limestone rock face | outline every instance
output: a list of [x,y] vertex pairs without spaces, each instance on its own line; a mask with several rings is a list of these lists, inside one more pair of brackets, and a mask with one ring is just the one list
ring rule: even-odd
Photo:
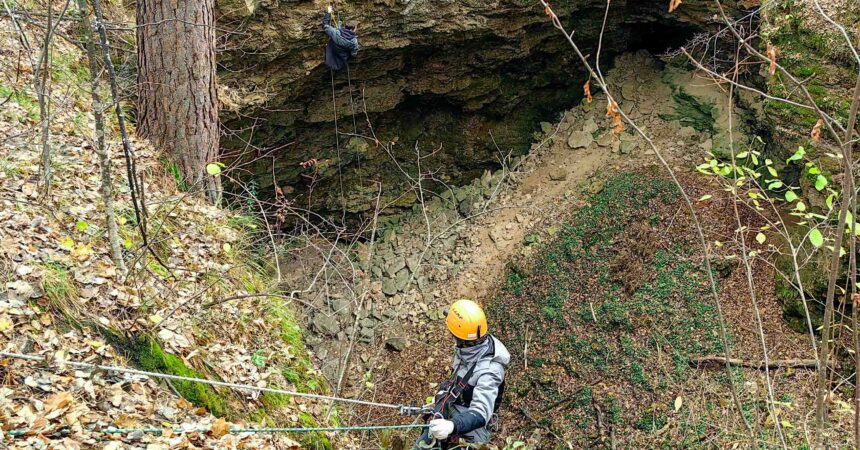
[[[322,31],[323,1],[246,0],[220,0],[218,6],[221,52],[219,56],[219,84],[223,122],[230,131],[222,141],[226,152],[248,162],[245,181],[253,180],[259,197],[272,197],[277,185],[291,198],[316,210],[358,213],[372,209],[378,191],[374,181],[383,181],[383,204],[396,199],[398,205],[409,206],[416,198],[403,194],[407,181],[392,158],[405,170],[415,172],[416,144],[425,154],[437,150],[433,157],[422,161],[422,171],[431,172],[447,183],[462,185],[497,164],[499,150],[527,153],[533,131],[581,98],[585,75],[569,46],[535,2],[523,0],[477,1],[391,0],[336,2],[340,19],[357,21],[361,51],[347,71],[332,74],[322,61],[327,38]],[[655,52],[679,46],[708,23],[711,1],[689,0],[679,12],[669,15],[662,0],[613,1],[602,51],[609,62],[613,53],[643,47]],[[605,2],[598,0],[563,0],[552,4],[586,54],[595,50]],[[386,153],[373,137],[384,143],[394,143]],[[303,167],[300,163],[314,159],[317,163]]]

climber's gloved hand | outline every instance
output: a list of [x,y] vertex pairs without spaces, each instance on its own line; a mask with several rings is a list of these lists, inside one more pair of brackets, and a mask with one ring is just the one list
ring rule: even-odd
[[333,8],[331,4],[328,4],[327,9],[326,8],[327,13],[331,14],[333,12]]
[[429,431],[431,435],[435,438],[439,440],[443,440],[448,438],[453,432],[454,428],[454,422],[444,419],[435,419],[430,421],[430,427]]

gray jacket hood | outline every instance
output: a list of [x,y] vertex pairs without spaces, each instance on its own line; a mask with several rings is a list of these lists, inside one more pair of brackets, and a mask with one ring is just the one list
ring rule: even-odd
[[[479,358],[481,360],[475,368],[475,375],[481,370],[486,370],[490,365],[495,364],[501,365],[502,369],[506,368],[510,361],[510,355],[503,343],[491,334],[484,343],[472,347],[456,348],[454,359],[454,367],[460,366],[460,368],[464,374],[475,360]],[[491,349],[493,350],[493,356],[488,355]]]

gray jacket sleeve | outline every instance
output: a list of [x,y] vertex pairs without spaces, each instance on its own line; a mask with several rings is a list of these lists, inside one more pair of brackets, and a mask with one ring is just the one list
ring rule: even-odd
[[499,392],[499,388],[504,377],[504,368],[500,365],[494,365],[490,371],[478,375],[469,408],[453,417],[454,429],[454,434],[465,434],[486,426],[493,414],[495,402]]
[[503,366],[499,364],[492,364],[489,371],[479,376],[474,389],[469,411],[474,411],[488,422],[493,415],[495,402],[499,392],[499,388],[504,378],[505,371]]
[[323,21],[323,28],[325,33],[332,39],[336,41],[340,38],[337,28],[330,25],[331,19],[331,14],[325,13]]

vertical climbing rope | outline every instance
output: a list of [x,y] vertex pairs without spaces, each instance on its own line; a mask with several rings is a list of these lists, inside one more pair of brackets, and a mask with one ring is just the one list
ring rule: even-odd
[[[352,84],[351,83],[351,79],[350,66],[347,62],[347,74],[349,90],[350,99],[350,103],[353,125],[353,135],[356,136],[358,135],[357,130],[357,125],[355,115],[355,103]],[[358,170],[361,171],[361,156],[359,153],[358,160]]]
[[337,158],[338,175],[340,192],[340,201],[342,209],[342,222],[345,222],[345,201],[343,185],[343,181],[341,167],[342,166],[341,153],[339,145],[339,132],[337,119],[338,119],[336,100],[335,87],[334,70],[330,68],[331,78],[332,97],[334,117]]
[[353,134],[357,136],[357,127],[355,115],[353,88],[351,83],[351,79],[350,66],[348,62],[346,66],[347,70],[348,84],[349,88],[350,100],[351,111],[353,124]]

